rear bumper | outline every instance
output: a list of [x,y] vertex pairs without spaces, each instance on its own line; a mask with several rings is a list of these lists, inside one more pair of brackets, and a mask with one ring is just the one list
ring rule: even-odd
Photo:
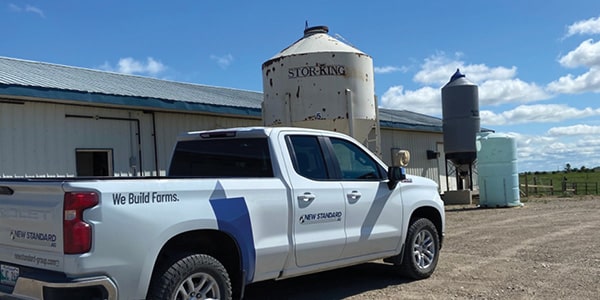
[[50,300],[57,299],[88,299],[115,300],[119,297],[116,286],[112,280],[104,276],[98,276],[71,280],[67,282],[53,282],[23,277],[20,277],[17,281],[12,292],[8,293],[0,291],[0,300],[14,300],[21,299],[25,300],[38,299]]

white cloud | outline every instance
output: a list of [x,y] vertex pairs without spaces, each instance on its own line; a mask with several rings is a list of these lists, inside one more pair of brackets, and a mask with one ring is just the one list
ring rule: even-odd
[[595,17],[597,18],[592,18],[576,22],[568,26],[566,37],[572,36],[578,34],[596,34],[600,33],[600,17]]
[[576,49],[571,51],[567,54],[559,59],[559,63],[563,66],[571,68],[579,67],[580,66],[591,67],[600,65],[600,42],[594,42],[591,38],[582,42]]
[[26,5],[25,10],[27,12],[29,12],[37,14],[43,18],[45,18],[44,12],[40,9],[34,6],[28,5]]
[[484,81],[479,87],[479,98],[481,105],[497,105],[509,103],[525,103],[548,99],[548,98],[553,97],[534,83],[528,83],[518,79],[512,79],[498,80],[497,79]]
[[549,104],[543,105],[522,105],[515,108],[498,114],[487,110],[480,112],[481,123],[488,126],[497,125],[535,123],[553,123],[571,119],[578,119],[600,115],[600,109],[594,109],[590,108],[580,109],[575,108],[562,104]]
[[121,58],[118,63],[118,72],[129,74],[146,74],[155,75],[166,69],[162,63],[155,60],[151,57],[148,57],[145,64],[130,57],[125,58]]
[[517,133],[510,133],[514,136],[517,143],[517,151],[518,157],[517,164],[519,170],[534,170],[542,171],[563,170],[566,164],[568,163],[577,168],[584,166],[591,168],[596,167],[600,165],[600,139],[589,136],[582,136],[582,138],[576,139],[567,138],[559,136],[537,135],[528,135]]
[[503,67],[489,67],[483,64],[467,64],[459,59],[461,54],[455,54],[455,58],[448,58],[442,53],[426,58],[418,73],[413,78],[415,82],[427,85],[416,90],[407,90],[402,86],[394,86],[389,88],[382,97],[381,106],[388,108],[407,108],[418,113],[441,115],[441,89],[455,72],[458,67],[461,73],[466,75],[466,79],[478,85],[480,105],[497,105],[509,103],[525,103],[547,99],[553,97],[534,83],[527,83],[515,77],[517,72],[516,67],[507,68]]
[[38,15],[43,18],[45,18],[45,15],[43,11],[39,8],[28,4],[23,8],[15,4],[11,3],[9,5],[8,3],[9,10],[13,11],[14,12],[24,12],[33,13]]
[[128,74],[150,75],[154,76],[166,70],[166,66],[159,61],[156,60],[151,57],[147,58],[146,62],[142,62],[129,57],[119,59],[117,67],[113,67],[107,62],[98,68],[105,70]]
[[234,61],[234,57],[230,54],[228,54],[221,56],[211,55],[210,58],[211,60],[216,61],[220,68],[221,67],[223,69],[227,69],[233,62]]
[[503,125],[507,124],[507,118],[502,113],[498,114],[493,112],[494,111],[486,110],[480,110],[480,121],[482,126]]
[[443,53],[439,53],[426,59],[419,72],[413,78],[415,82],[430,85],[439,85],[440,87],[448,83],[452,75],[459,69],[461,73],[466,75],[469,80],[475,83],[482,82],[488,80],[501,80],[513,78],[516,74],[516,67],[507,68],[501,67],[491,68],[482,64],[467,64],[458,58],[463,54],[457,53],[454,58],[449,58]]
[[[575,49],[563,56],[559,58],[559,62],[562,66],[570,68],[583,67],[589,68],[586,72],[580,75],[567,74],[554,81],[550,82],[547,86],[548,90],[555,93],[572,94],[587,92],[600,92],[600,42],[595,42],[590,39],[584,41]],[[597,24],[600,31],[600,20],[594,19]]]
[[566,94],[573,94],[587,92],[600,92],[600,68],[594,67],[583,74],[578,76],[575,76],[571,74],[561,77],[559,79],[552,82],[547,85],[547,89],[552,92]]
[[374,73],[377,74],[386,74],[396,72],[403,72],[403,73],[407,72],[408,68],[406,67],[405,67],[386,66],[382,67],[374,67]]
[[596,135],[600,134],[600,126],[592,126],[584,124],[575,125],[563,127],[556,127],[549,129],[547,134],[551,136],[564,136],[587,135]]
[[404,109],[425,114],[434,115],[441,115],[441,97],[440,90],[429,87],[424,87],[414,91],[407,90],[405,91],[403,86],[393,86],[386,91],[381,98],[381,106],[384,107],[394,109]]

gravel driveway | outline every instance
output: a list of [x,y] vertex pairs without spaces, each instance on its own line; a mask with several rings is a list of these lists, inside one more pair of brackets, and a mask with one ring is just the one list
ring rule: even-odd
[[338,270],[279,281],[270,281],[253,284],[246,288],[246,299],[600,299],[600,197],[579,198],[543,198],[529,199],[523,207],[511,208],[480,209],[470,206],[456,206],[446,207],[447,226],[445,242],[436,271],[431,278],[419,281],[410,281],[398,276],[393,267],[381,262],[372,262]]

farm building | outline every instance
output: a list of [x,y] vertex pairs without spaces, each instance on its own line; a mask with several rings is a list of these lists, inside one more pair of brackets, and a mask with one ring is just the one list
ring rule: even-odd
[[[178,134],[186,131],[245,126],[262,126],[261,111],[264,93],[162,80],[151,78],[4,57],[0,57],[0,152],[0,177],[62,177],[85,176],[163,176],[167,170],[171,151]],[[446,189],[446,169],[443,150],[442,119],[402,110],[380,109],[378,115],[381,139],[381,157],[387,163],[391,163],[391,152],[395,147],[411,151],[411,163],[407,169],[408,173],[430,178],[439,183],[442,191]]]

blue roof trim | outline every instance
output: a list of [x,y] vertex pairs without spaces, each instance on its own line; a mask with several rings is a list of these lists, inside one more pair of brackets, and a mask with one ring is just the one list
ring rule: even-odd
[[388,121],[384,121],[380,120],[380,127],[383,128],[388,128],[405,129],[417,131],[435,132],[439,132],[439,133],[443,132],[442,127],[440,126],[431,126],[414,124],[398,122]]
[[[192,112],[222,114],[236,116],[246,116],[258,118],[262,117],[262,112],[261,108],[235,106],[208,104],[200,102],[187,101],[163,99],[150,97],[136,96],[113,95],[81,91],[42,87],[5,84],[0,83],[0,95],[20,97],[28,97],[46,99],[83,102],[91,104],[109,104],[123,106],[134,107],[138,109],[150,109],[173,111],[185,111]],[[380,118],[379,123],[381,128],[387,128],[408,130],[440,133],[444,132],[439,119],[440,125],[431,124],[427,124],[429,120],[433,124],[436,118],[405,111],[397,111],[385,109],[380,109]],[[406,120],[414,119],[415,123],[394,121],[395,118]],[[493,131],[491,130],[482,128],[482,131]]]
[[225,106],[201,103],[171,100],[147,97],[123,96],[94,93],[47,88],[27,86],[12,85],[0,84],[0,89],[3,95],[19,96],[84,102],[96,104],[100,103],[118,105],[132,106],[146,108],[157,108],[169,110],[183,110],[188,111],[250,116],[257,117],[261,117],[262,113],[260,108],[243,107]]

